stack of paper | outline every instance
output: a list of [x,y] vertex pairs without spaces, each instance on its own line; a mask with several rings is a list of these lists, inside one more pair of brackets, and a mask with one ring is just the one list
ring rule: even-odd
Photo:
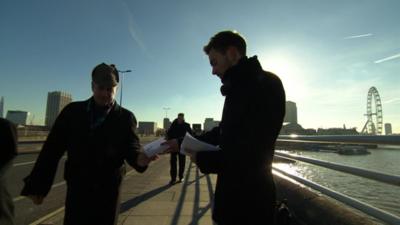
[[181,145],[180,153],[187,155],[187,151],[186,153],[185,149],[190,149],[190,150],[195,152],[204,151],[216,151],[220,150],[220,148],[216,146],[203,142],[195,138],[188,133],[186,133],[186,134]]
[[143,147],[144,151],[145,154],[149,157],[150,157],[163,152],[170,147],[167,145],[161,145],[165,140],[164,138],[160,138],[156,140],[147,144]]

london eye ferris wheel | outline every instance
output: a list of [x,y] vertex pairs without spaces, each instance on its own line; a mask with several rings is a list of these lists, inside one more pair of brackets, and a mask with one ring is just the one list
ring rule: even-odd
[[367,120],[361,132],[367,134],[378,135],[382,134],[383,121],[382,106],[380,96],[376,88],[375,87],[371,87],[368,92],[367,101],[367,110],[366,114],[364,114],[367,118]]

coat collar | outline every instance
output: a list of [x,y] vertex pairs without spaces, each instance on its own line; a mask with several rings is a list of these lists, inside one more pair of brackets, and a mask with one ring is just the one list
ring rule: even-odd
[[99,112],[97,111],[97,116],[95,116],[95,105],[93,96],[87,100],[86,101],[86,110],[88,114],[89,120],[89,124],[92,130],[93,129],[102,127],[115,117],[116,114],[120,113],[122,108],[118,105],[116,101],[114,100],[113,104],[108,108],[107,107],[101,108],[97,108],[97,110],[101,110],[105,110],[103,116],[102,116],[98,114]]
[[[94,109],[93,108],[95,103],[94,102],[94,98],[92,95],[92,97],[88,99],[84,102],[86,102],[86,111],[89,112]],[[109,113],[119,111],[121,110],[121,106],[118,104],[116,100],[114,100],[113,104],[110,106]]]
[[241,58],[237,64],[229,68],[225,73],[222,80],[223,85],[221,86],[220,90],[222,95],[224,96],[228,95],[232,88],[233,88],[242,84],[248,80],[253,76],[259,72],[263,70],[256,56],[249,58],[245,56],[246,57]]

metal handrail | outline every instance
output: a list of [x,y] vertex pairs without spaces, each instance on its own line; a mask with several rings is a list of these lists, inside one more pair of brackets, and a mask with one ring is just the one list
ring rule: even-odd
[[330,143],[343,143],[364,144],[373,144],[396,145],[400,145],[400,135],[279,135],[278,141],[299,142],[307,142]]
[[284,153],[279,152],[275,152],[275,156],[279,158],[296,160],[312,164],[320,166],[339,171],[366,178],[385,183],[397,186],[400,186],[400,176],[395,175],[391,175],[375,171],[358,168],[329,162],[321,160],[312,159],[312,158],[305,157]]
[[[344,143],[367,144],[379,144],[396,145],[400,145],[400,135],[390,135],[386,136],[380,135],[279,135],[277,141],[300,142],[306,142],[329,143]],[[22,144],[29,143],[40,143],[45,141],[43,140],[32,140],[28,141],[18,141]]]
[[25,140],[21,141],[17,141],[19,142],[16,144],[20,145],[24,145],[35,144],[42,144],[46,141],[44,140]]
[[400,224],[400,218],[394,215],[367,204],[355,199],[343,194],[334,191],[330,189],[313,182],[309,181],[306,179],[288,173],[280,169],[273,165],[273,173],[279,172],[280,173],[314,189],[320,191],[320,192],[329,196],[361,211],[367,214],[383,221],[389,224],[397,225]]

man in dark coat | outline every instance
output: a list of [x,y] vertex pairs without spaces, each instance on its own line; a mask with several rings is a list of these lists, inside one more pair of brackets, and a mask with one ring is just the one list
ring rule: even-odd
[[64,177],[67,185],[64,225],[86,225],[90,224],[103,225],[112,225],[116,223],[118,217],[120,185],[125,173],[124,160],[139,172],[144,172],[152,159],[147,158],[145,154],[139,151],[140,147],[139,140],[135,132],[137,122],[133,113],[118,105],[114,99],[119,79],[117,70],[114,65],[109,65],[102,63],[95,67],[92,73],[92,87],[93,95],[90,99],[80,102],[74,102],[66,106],[59,115],[54,124],[31,173],[26,179],[22,194],[31,198],[35,204],[40,204],[51,189],[58,163],[66,150],[67,154]]
[[[178,139],[181,143],[187,131],[188,132],[192,135],[192,132],[189,124],[185,122],[183,113],[179,113],[178,116],[173,122],[167,132],[167,140],[174,139]],[[171,152],[170,155],[170,173],[171,179],[170,183],[171,185],[175,183],[176,182],[177,172],[177,158],[179,158],[179,182],[182,182],[184,173],[185,166],[186,156],[178,152]]]
[[[222,81],[221,91],[225,98],[222,119],[219,126],[199,137],[203,141],[220,146],[221,151],[199,152],[192,152],[191,157],[203,173],[214,173],[218,174],[214,200],[213,219],[219,225],[241,225],[245,224],[258,225],[273,224],[275,200],[275,188],[271,168],[274,152],[274,145],[282,125],[285,112],[285,94],[283,86],[279,78],[274,74],[263,70],[256,56],[250,58],[246,57],[246,44],[243,38],[237,33],[229,31],[224,31],[215,35],[203,49],[208,56],[212,67],[212,73],[218,76]],[[173,149],[177,150],[177,142],[170,141],[166,143]]]
[[15,126],[10,122],[6,119],[0,118],[0,225],[14,225],[14,207],[12,198],[7,189],[6,178],[6,173],[12,165],[12,160],[17,154],[17,134]]

